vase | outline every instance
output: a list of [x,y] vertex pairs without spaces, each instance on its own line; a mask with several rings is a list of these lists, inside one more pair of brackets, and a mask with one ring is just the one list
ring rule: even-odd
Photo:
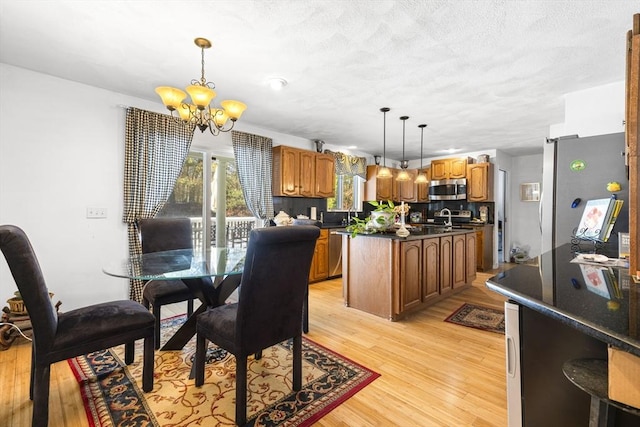
[[372,227],[379,230],[385,230],[393,226],[395,218],[395,213],[391,212],[379,211],[372,211],[371,214],[371,220],[370,222]]
[[403,213],[399,216],[401,217],[401,221],[399,229],[396,231],[396,235],[400,237],[405,237],[409,236],[410,232],[407,229],[405,225],[405,217]]

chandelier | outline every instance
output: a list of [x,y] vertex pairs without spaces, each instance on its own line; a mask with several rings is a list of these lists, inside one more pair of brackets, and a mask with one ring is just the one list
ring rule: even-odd
[[417,126],[421,129],[421,146],[420,157],[421,155],[420,162],[420,168],[419,173],[415,181],[415,183],[419,184],[422,183],[427,183],[428,181],[427,177],[423,170],[423,144],[424,128],[427,127],[427,124],[421,124]]
[[[206,82],[204,71],[204,50],[212,46],[211,42],[204,38],[197,38],[193,41],[201,50],[201,76],[200,80],[193,79],[185,92],[176,88],[164,86],[155,88],[155,92],[161,97],[162,101],[174,119],[194,124],[203,132],[207,129],[215,136],[222,132],[229,132],[247,107],[244,103],[233,100],[225,100],[220,102],[221,108],[211,107],[210,103],[216,95],[214,82]],[[190,104],[182,102],[187,96],[187,92],[192,100]],[[173,114],[177,110],[178,118]]]
[[396,181],[409,181],[411,178],[408,172],[407,173],[408,162],[405,158],[405,128],[406,120],[410,118],[407,116],[401,116],[399,120],[402,120],[403,126],[403,137],[402,135],[403,149],[402,160],[400,164],[401,170],[396,177]]

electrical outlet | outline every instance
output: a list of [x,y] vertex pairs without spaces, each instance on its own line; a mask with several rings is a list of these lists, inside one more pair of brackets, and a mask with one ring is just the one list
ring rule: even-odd
[[87,207],[86,212],[86,218],[94,219],[99,218],[106,218],[107,216],[107,209],[105,208],[93,207]]

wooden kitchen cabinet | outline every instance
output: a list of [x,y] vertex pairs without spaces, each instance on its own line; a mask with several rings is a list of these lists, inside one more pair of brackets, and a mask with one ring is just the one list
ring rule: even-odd
[[460,264],[464,278],[467,261],[454,252],[454,240],[456,243],[455,248],[460,248],[457,242],[462,242],[461,253],[465,255],[466,235],[476,235],[474,230],[467,230],[443,233],[431,236],[413,236],[408,238],[386,237],[377,237],[373,235],[343,236],[343,258],[342,269],[343,295],[346,306],[357,309],[391,320],[396,320],[433,304],[440,300],[462,291],[471,286],[471,282],[456,285],[454,290],[453,283],[454,272]]
[[[466,261],[465,257],[466,251],[466,240],[465,235],[454,235],[452,239],[452,287],[455,289],[466,284]],[[475,258],[475,247],[473,253]]]
[[468,162],[466,157],[461,158],[452,158],[432,160],[430,168],[431,170],[431,179],[436,180],[451,179],[466,178],[467,174],[467,166]]
[[467,201],[472,202],[493,201],[494,174],[493,165],[492,163],[477,163],[467,165]]
[[327,198],[335,196],[334,178],[335,176],[335,159],[333,155],[329,154],[315,154],[315,197]]
[[429,202],[429,182],[431,179],[430,170],[431,169],[427,168],[422,170],[425,175],[426,175],[427,179],[427,183],[416,184],[417,198],[417,202]]
[[314,198],[334,197],[334,160],[333,156],[286,146],[275,146],[272,151],[273,158],[272,179],[273,196],[305,197]]
[[329,229],[320,229],[320,235],[317,239],[309,275],[309,283],[325,280],[329,277]]
[[452,268],[453,264],[452,251],[452,236],[440,237],[440,294],[444,294],[451,291],[453,288],[453,279]]
[[423,299],[425,301],[435,298],[439,295],[440,285],[439,281],[440,249],[440,239],[438,238],[423,239],[422,257],[423,255],[423,277],[422,281]]
[[[383,167],[376,165],[369,165],[367,168],[367,179],[365,185],[365,201],[381,201],[393,200],[394,196],[394,178],[385,178],[381,179],[377,178],[377,173]],[[394,170],[390,169],[393,174]]]
[[422,241],[419,240],[403,242],[400,245],[400,284],[399,288],[400,292],[400,298],[401,312],[420,305],[422,301]]
[[465,270],[466,274],[466,283],[472,283],[476,279],[477,273],[477,263],[476,259],[477,249],[477,242],[476,244],[477,237],[477,233],[470,233],[465,235],[466,237],[466,253],[465,258],[466,266]]
[[483,227],[476,229],[476,256],[477,270],[482,271],[493,269],[493,225],[486,225]]
[[414,169],[410,170],[408,169],[406,170],[410,177],[409,181],[398,181],[394,179],[401,171],[401,169],[395,169],[394,174],[393,201],[398,202],[413,202],[417,201],[417,185],[415,184],[415,180],[417,176],[417,170]]

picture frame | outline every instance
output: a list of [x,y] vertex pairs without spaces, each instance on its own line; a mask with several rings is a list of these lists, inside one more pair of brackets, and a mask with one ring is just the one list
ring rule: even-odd
[[538,202],[540,199],[540,182],[534,183],[522,183],[520,186],[520,197],[521,201],[530,202]]

